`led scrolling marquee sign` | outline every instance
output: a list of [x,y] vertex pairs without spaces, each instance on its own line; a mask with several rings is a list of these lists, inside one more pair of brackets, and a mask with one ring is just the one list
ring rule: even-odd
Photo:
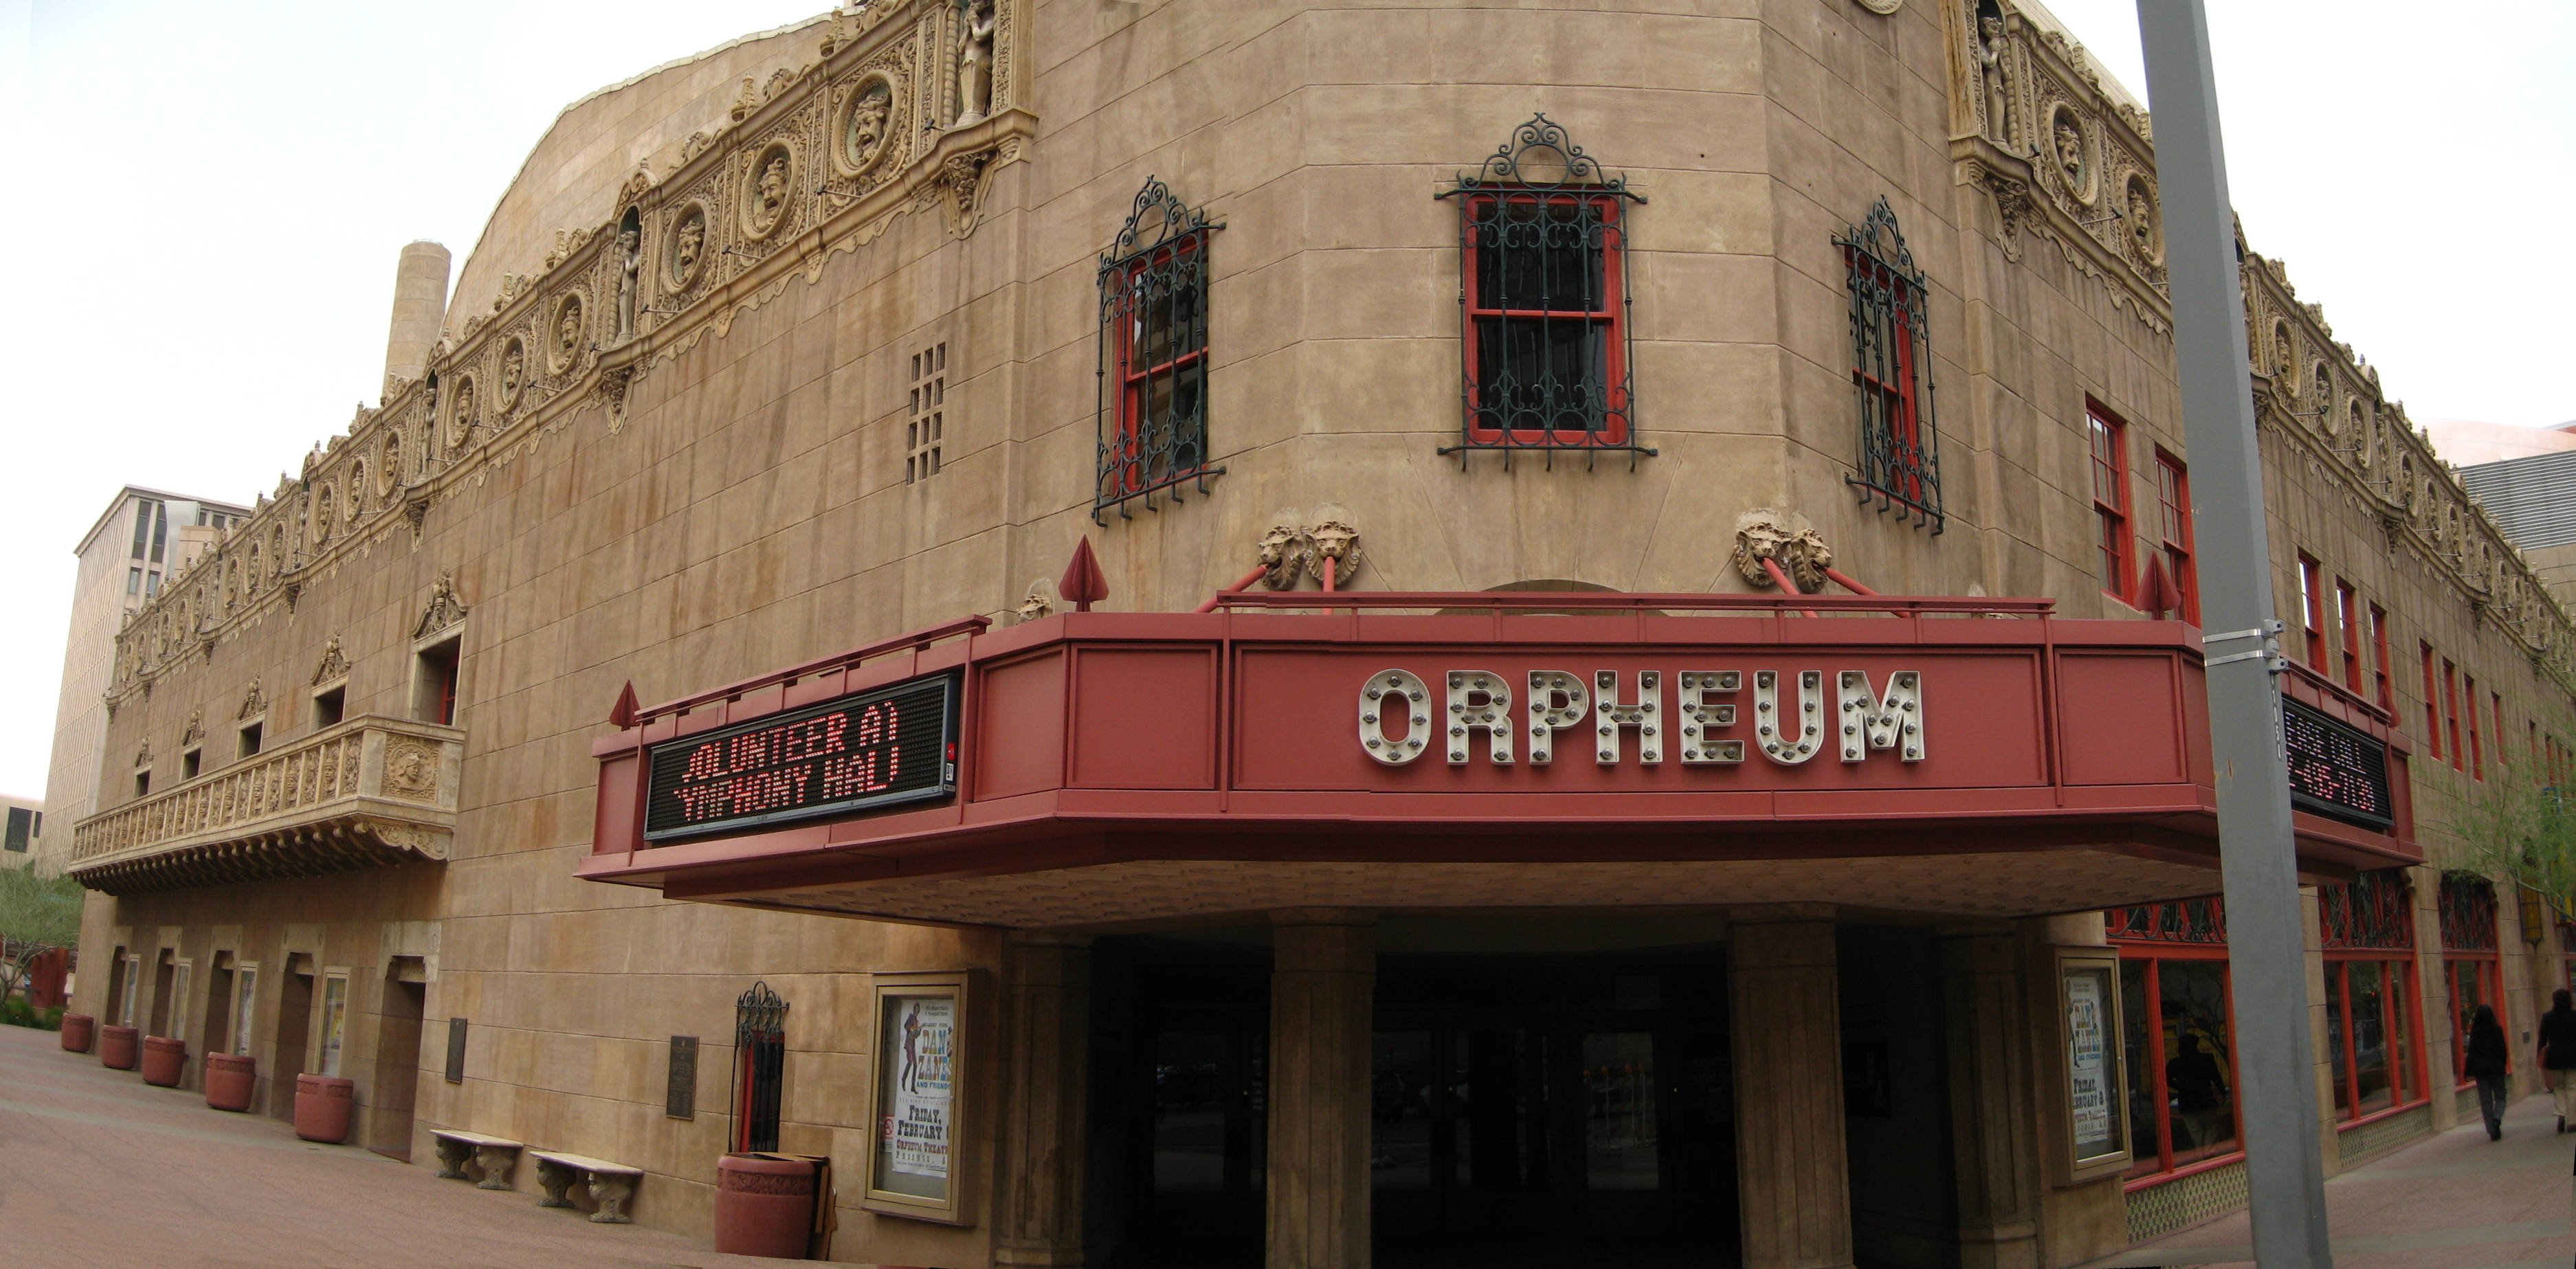
[[956,675],[941,674],[824,702],[651,747],[644,839],[660,841],[831,816],[950,796],[955,793]]
[[2387,743],[2295,701],[2283,698],[2283,724],[2293,805],[2298,809],[2369,828],[2387,830],[2394,825]]

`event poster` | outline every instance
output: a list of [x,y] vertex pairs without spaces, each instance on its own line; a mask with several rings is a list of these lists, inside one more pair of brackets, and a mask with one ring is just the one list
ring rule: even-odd
[[2071,1129],[2076,1160],[2081,1161],[2118,1153],[2121,1147],[2115,1113],[2117,1102],[2109,1033],[2108,972],[2097,967],[2069,968],[2065,973],[2065,989]]
[[957,1000],[952,996],[903,995],[884,998],[882,1049],[886,1081],[881,1106],[880,1188],[935,1198],[944,1197],[945,1184],[951,1173],[951,1146],[954,1111]]

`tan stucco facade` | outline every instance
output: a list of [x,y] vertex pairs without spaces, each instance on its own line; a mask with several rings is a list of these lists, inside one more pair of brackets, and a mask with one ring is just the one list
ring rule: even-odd
[[[320,449],[119,636],[91,861],[165,841],[283,841],[332,816],[331,872],[92,894],[82,963],[259,963],[262,1078],[304,1068],[321,983],[348,972],[361,1137],[429,1158],[432,1127],[459,1127],[644,1168],[634,1218],[703,1237],[730,1132],[733,1001],[758,980],[790,1002],[780,1149],[834,1156],[848,1179],[875,1148],[872,980],[891,971],[972,970],[1006,1001],[965,1078],[1019,1097],[972,1118],[958,1167],[982,1179],[956,1225],[866,1211],[845,1178],[836,1259],[879,1264],[1079,1264],[1135,1223],[1074,1112],[1036,1114],[1029,1088],[1082,1091],[1081,1012],[1121,991],[1078,929],[1061,940],[695,903],[573,878],[591,843],[599,738],[623,686],[657,701],[961,616],[1042,617],[1075,542],[1088,537],[1119,611],[1186,611],[1244,575],[1281,509],[1340,504],[1365,543],[1361,590],[1754,591],[1732,554],[1748,517],[1817,533],[1845,572],[1886,594],[2054,597],[2068,618],[2143,616],[2101,588],[2088,407],[2124,420],[2137,563],[2153,552],[2157,449],[2185,461],[2146,117],[2033,10],[1986,50],[1967,5],[1758,0],[1713,5],[1261,7],[1000,0],[991,19],[932,0],[880,0],[668,65],[571,106],[539,144],[458,277],[427,367]],[[2076,1265],[2139,1234],[2117,1174],[2050,1175],[2038,1133],[2054,1034],[2037,984],[2051,955],[2104,947],[2099,913],[1972,923],[1821,907],[1672,914],[1674,948],[1743,940],[1734,1021],[1832,1016],[1870,947],[1946,1004],[1950,1138],[1890,1132],[1892,1156],[1813,1158],[1741,1190],[1746,1237],[1710,1248],[1711,1263]],[[2389,615],[2394,713],[2421,746],[2420,642],[2503,701],[2487,779],[2526,770],[2527,735],[2576,736],[2569,620],[2275,264],[2255,254],[2246,271],[2280,612],[2298,637],[2301,551]],[[1626,184],[1635,427],[1649,454],[1441,454],[1461,436],[1460,204],[1437,198],[1539,113]],[[1149,176],[1210,222],[1208,479],[1096,515],[1101,261]],[[1923,277],[1939,448],[1940,532],[1858,498],[1847,236],[1884,198]],[[1364,918],[1244,914],[1297,1000],[1349,1040],[1379,945],[1333,933]],[[1763,1113],[1730,1121],[1760,1147],[1844,1125],[1829,1027],[1766,1036]],[[1367,1203],[1344,1122],[1271,1139],[1307,1162],[1270,1200],[1314,1230]],[[923,350],[945,349],[946,455],[934,475],[906,480]],[[178,829],[133,829],[130,757],[148,748],[151,796],[223,786]],[[2478,780],[2416,755],[2417,825],[2438,863],[2444,806]],[[665,1115],[670,1037],[701,1038],[694,1119]],[[2557,961],[2527,954],[2509,917],[2507,970],[2524,1020]],[[1295,1244],[1297,1265],[1367,1264],[1365,1236]],[[2421,938],[2427,1039],[2449,1038],[2437,953]],[[113,1020],[127,986],[85,969],[74,1008]],[[1073,1168],[1094,1190],[1002,1185],[1015,1167]],[[884,138],[854,145],[849,110],[884,86]],[[1975,1166],[1974,1186],[1906,1188],[1904,1178]],[[461,1079],[444,1079],[449,1018],[466,1020]],[[960,93],[960,52],[991,67]]]

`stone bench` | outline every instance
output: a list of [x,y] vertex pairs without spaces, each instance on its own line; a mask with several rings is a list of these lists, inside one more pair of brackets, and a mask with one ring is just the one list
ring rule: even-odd
[[586,1179],[589,1193],[600,1207],[587,1218],[593,1223],[632,1223],[623,1210],[644,1170],[576,1154],[553,1151],[531,1150],[526,1153],[537,1162],[537,1178],[546,1195],[538,1201],[541,1207],[569,1208],[575,1205],[564,1195],[576,1179]]
[[441,1165],[437,1176],[443,1179],[466,1179],[462,1166],[469,1156],[484,1172],[484,1178],[476,1184],[477,1188],[492,1190],[511,1190],[509,1175],[523,1146],[521,1142],[460,1129],[434,1129],[432,1134]]

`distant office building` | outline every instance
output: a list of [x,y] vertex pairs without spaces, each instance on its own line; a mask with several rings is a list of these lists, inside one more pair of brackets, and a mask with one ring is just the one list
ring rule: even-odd
[[[45,800],[26,804],[31,808],[50,805],[61,813],[52,820],[58,829],[50,840],[31,825],[26,849],[38,859],[56,858],[69,849],[70,825],[94,809],[105,724],[102,699],[110,683],[116,636],[127,616],[158,596],[166,577],[192,566],[203,553],[252,512],[247,507],[130,486],[122,488],[75,548],[80,561],[75,587]],[[10,849],[21,849],[14,816],[8,826]]]
[[[2533,455],[2461,468],[2460,478],[2515,544],[2522,548],[2541,580],[2564,602],[2576,603],[2576,450]],[[2540,433],[2546,435],[2566,435],[2563,429]]]

